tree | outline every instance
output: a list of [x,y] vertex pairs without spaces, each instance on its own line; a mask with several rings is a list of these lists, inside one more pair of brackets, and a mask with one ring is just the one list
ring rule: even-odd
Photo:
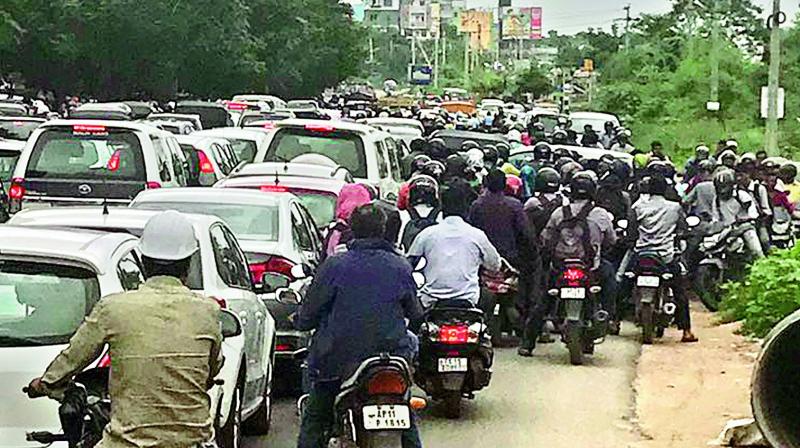
[[520,98],[526,93],[530,94],[535,98],[539,98],[552,92],[553,88],[552,83],[544,71],[536,63],[531,63],[530,67],[517,76],[515,83],[515,90],[513,94],[516,98]]

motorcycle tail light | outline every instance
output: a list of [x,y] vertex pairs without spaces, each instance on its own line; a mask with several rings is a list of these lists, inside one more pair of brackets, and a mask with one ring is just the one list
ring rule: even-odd
[[111,357],[109,352],[106,352],[102,357],[97,364],[97,368],[100,368],[111,367]]
[[580,283],[586,278],[586,274],[584,270],[579,268],[567,268],[562,275],[563,280],[566,281],[568,286],[580,286]]
[[371,376],[367,383],[367,393],[370,395],[403,395],[406,391],[408,387],[402,374],[395,370],[380,370]]
[[439,334],[439,342],[446,344],[464,344],[469,342],[469,328],[465,325],[444,325],[440,327]]
[[483,329],[483,323],[477,322],[469,326],[468,331],[467,343],[478,343],[480,335]]

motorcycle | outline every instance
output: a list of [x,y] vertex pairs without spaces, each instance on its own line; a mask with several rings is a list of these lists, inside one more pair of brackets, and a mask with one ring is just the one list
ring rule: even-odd
[[601,286],[592,285],[590,273],[582,260],[565,260],[560,270],[556,271],[552,289],[547,292],[556,298],[557,319],[562,322],[561,327],[562,340],[568,347],[571,365],[580,365],[584,364],[584,355],[590,355],[594,353],[595,345],[607,335],[609,314],[599,307],[597,296],[601,291]]
[[642,330],[642,343],[647,344],[652,344],[655,337],[662,338],[666,328],[670,326],[674,320],[677,307],[674,302],[673,291],[670,284],[673,278],[673,274],[669,272],[666,265],[658,254],[643,252],[638,255],[633,270],[624,274],[633,281],[632,297],[634,302],[636,319]]
[[336,423],[328,446],[332,448],[398,448],[402,446],[402,432],[411,428],[412,422],[412,409],[419,409],[425,406],[424,400],[411,397],[411,377],[409,365],[404,358],[392,356],[384,353],[363,361],[352,376],[342,383],[334,405]]
[[484,290],[495,297],[496,301],[492,315],[488,317],[492,338],[498,346],[503,332],[510,334],[520,330],[520,322],[521,318],[516,301],[519,284],[519,272],[506,261],[502,260],[501,271],[493,272],[481,270],[481,282]]
[[473,307],[469,301],[456,300],[452,301],[439,302],[426,313],[424,322],[419,329],[420,344],[419,365],[415,373],[415,381],[432,399],[442,399],[447,418],[460,418],[462,397],[474,398],[474,392],[486,387],[490,384],[493,352],[490,338],[482,310]]
[[753,230],[755,226],[750,222],[746,222],[724,228],[720,231],[704,237],[699,247],[701,258],[696,269],[694,283],[697,294],[707,309],[713,312],[719,311],[720,295],[719,286],[727,281],[739,278],[749,260],[749,256],[743,236],[745,232]]

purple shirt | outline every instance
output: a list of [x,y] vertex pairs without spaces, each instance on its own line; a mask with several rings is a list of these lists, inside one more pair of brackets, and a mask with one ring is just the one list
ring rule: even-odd
[[503,257],[513,264],[517,263],[520,255],[520,245],[523,241],[527,227],[527,218],[524,212],[522,203],[517,199],[506,196],[502,193],[494,193],[487,191],[474,202],[470,211],[469,222],[475,227],[484,231],[489,240]]

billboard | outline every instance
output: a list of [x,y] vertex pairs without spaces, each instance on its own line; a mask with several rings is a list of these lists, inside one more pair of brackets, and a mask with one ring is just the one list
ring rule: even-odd
[[409,68],[409,82],[413,85],[428,85],[432,83],[433,75],[433,70],[431,66],[425,65],[419,65],[415,66],[411,65]]
[[530,8],[530,39],[540,39],[543,37],[542,24],[543,11],[541,7],[534,7]]
[[491,45],[493,24],[493,15],[490,11],[470,10],[462,10],[459,14],[459,32],[470,34],[470,47],[473,49],[479,49],[484,50],[489,49]]
[[515,40],[542,39],[542,7],[527,7],[525,8],[507,8],[503,10],[503,18],[502,22],[503,28],[503,39]]

